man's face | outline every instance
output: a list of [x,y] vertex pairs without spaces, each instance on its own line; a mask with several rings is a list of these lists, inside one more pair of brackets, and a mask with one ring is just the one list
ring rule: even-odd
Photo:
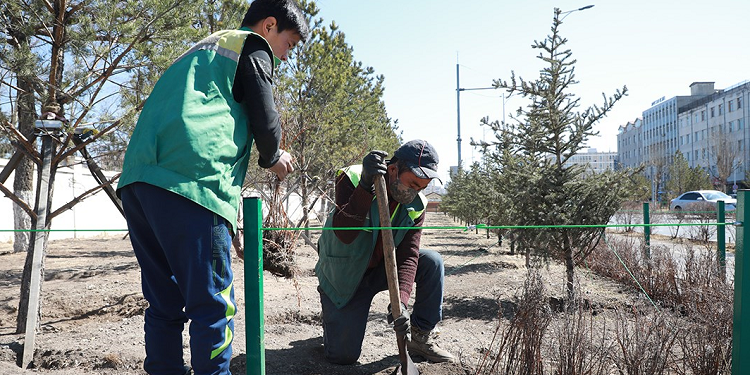
[[280,33],[279,34],[277,26],[273,26],[266,36],[266,39],[271,47],[274,55],[282,61],[287,61],[288,57],[288,52],[297,45],[301,38],[300,34],[296,30],[290,29],[285,30]]
[[412,202],[416,196],[418,192],[424,190],[430,183],[431,179],[425,178],[419,178],[410,171],[405,171],[399,175],[398,167],[395,165],[388,166],[389,178],[389,189],[391,198],[402,204],[407,204]]

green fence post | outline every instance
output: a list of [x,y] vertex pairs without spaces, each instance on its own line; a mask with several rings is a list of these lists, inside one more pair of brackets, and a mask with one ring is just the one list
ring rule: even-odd
[[649,203],[644,201],[643,206],[643,223],[645,224],[644,228],[645,246],[645,255],[646,259],[651,259],[650,248],[651,227],[649,226],[650,222]]
[[734,294],[732,364],[732,375],[739,375],[746,373],[750,365],[750,314],[750,288],[744,291],[744,268],[750,269],[750,257],[745,257],[750,247],[750,241],[745,241],[746,235],[750,235],[749,227],[743,223],[750,213],[750,207],[746,204],[750,190],[738,190],[738,203],[736,214],[737,231],[735,257]]
[[244,247],[245,308],[246,346],[246,375],[265,375],[264,312],[263,285],[263,263],[262,226],[262,200],[257,197],[243,198],[243,207]]
[[725,202],[721,200],[717,202],[717,255],[719,276],[722,280],[726,280],[726,237],[725,216]]

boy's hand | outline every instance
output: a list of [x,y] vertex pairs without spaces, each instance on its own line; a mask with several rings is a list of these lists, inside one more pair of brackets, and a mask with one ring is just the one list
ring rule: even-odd
[[232,243],[233,247],[235,250],[235,252],[239,259],[244,260],[244,243],[243,245],[244,237],[244,230],[240,229],[236,231],[236,235],[232,238]]
[[278,161],[269,169],[276,174],[279,180],[284,180],[286,176],[295,170],[292,164],[292,158],[290,154],[283,150],[281,150],[281,155]]

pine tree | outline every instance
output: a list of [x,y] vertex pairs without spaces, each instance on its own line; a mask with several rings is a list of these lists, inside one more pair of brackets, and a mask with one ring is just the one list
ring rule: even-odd
[[[589,138],[597,134],[594,127],[627,92],[626,86],[609,97],[605,96],[602,106],[592,105],[580,111],[580,99],[570,92],[576,83],[574,71],[575,61],[570,50],[566,48],[567,40],[560,35],[560,9],[555,9],[551,34],[542,41],[535,41],[531,48],[541,51],[537,57],[546,64],[535,81],[527,81],[511,73],[510,82],[499,80],[494,81],[495,87],[527,99],[529,103],[526,108],[519,108],[512,124],[489,124],[497,134],[493,147],[487,147],[485,153],[503,179],[496,181],[497,190],[509,198],[507,218],[512,225],[538,225],[547,226],[587,224],[606,225],[627,195],[630,171],[610,171],[600,174],[589,173],[583,166],[571,164],[571,158],[585,148]],[[598,244],[604,229],[600,228],[549,228],[525,230],[519,233],[518,240],[523,248],[539,259],[559,259],[566,265],[566,284],[569,298],[574,298],[574,270]]]

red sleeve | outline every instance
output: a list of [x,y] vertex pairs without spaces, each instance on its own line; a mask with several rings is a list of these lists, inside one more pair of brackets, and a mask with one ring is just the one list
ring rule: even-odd
[[[342,173],[337,179],[335,190],[335,203],[336,207],[333,219],[333,227],[359,227],[363,226],[366,216],[370,209],[373,198],[373,194],[360,187],[355,187],[346,175]],[[343,230],[339,231],[334,231],[338,239],[342,242],[346,244],[352,243],[361,232],[356,230]]]
[[398,272],[400,295],[401,302],[408,306],[409,299],[415,280],[419,256],[419,248],[422,232],[421,228],[424,222],[425,215],[424,213],[415,220],[414,227],[419,227],[416,229],[409,230],[399,245],[396,250],[396,257]]
[[[354,186],[343,173],[336,179],[335,196],[336,211],[333,218],[333,227],[359,227],[363,225],[371,206],[374,195],[362,188]],[[423,224],[425,219],[424,213],[415,220],[414,229],[408,231],[396,250],[396,258],[398,274],[400,300],[407,306],[415,280],[419,256],[419,248]],[[382,237],[378,236],[377,242],[368,268],[378,267],[384,267]],[[333,231],[339,240],[347,244],[353,242],[361,232],[356,230]],[[389,202],[391,211],[396,208],[395,202]]]

